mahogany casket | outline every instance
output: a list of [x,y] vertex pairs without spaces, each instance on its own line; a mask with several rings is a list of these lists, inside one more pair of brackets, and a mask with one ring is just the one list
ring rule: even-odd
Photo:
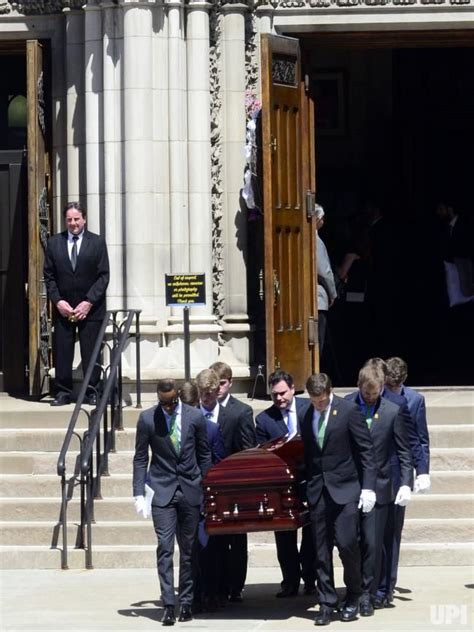
[[211,535],[264,531],[292,530],[309,523],[309,513],[301,498],[300,489],[303,477],[303,443],[298,435],[289,440],[285,437],[268,442],[257,448],[248,449],[231,455],[212,467],[208,472],[203,482],[205,495],[205,525],[207,533]]

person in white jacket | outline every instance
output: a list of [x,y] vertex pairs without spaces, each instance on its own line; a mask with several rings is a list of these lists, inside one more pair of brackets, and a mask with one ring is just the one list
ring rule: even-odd
[[337,294],[334,277],[331,267],[330,261],[326,247],[319,235],[319,232],[324,224],[324,210],[322,206],[316,204],[316,229],[317,227],[316,242],[317,278],[318,286],[318,328],[319,348],[320,358],[322,354],[327,330],[327,312],[334,302]]

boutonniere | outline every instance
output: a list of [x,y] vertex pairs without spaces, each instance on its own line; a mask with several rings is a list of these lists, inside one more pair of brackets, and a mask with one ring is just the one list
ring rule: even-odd
[[335,416],[339,413],[338,412],[335,408],[332,413],[334,417]]
[[378,413],[375,413],[374,418],[374,419],[378,419],[379,417]]

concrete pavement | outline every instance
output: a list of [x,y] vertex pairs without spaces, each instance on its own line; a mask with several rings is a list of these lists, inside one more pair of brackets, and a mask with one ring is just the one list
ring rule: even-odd
[[[156,571],[151,569],[99,570],[94,571],[76,570],[1,570],[1,600],[0,625],[3,632],[37,632],[45,630],[52,632],[148,631],[161,629],[160,619],[161,611]],[[474,574],[472,567],[400,567],[398,590],[392,608],[377,611],[372,618],[360,618],[352,623],[333,622],[329,629],[359,632],[372,631],[396,632],[448,630],[452,632],[473,630]],[[279,600],[274,597],[280,578],[280,568],[249,568],[243,604],[229,604],[218,613],[197,615],[192,622],[175,624],[176,632],[188,630],[215,630],[259,632],[313,630],[314,598],[303,596],[287,600]],[[341,569],[336,568],[336,583],[342,587]]]

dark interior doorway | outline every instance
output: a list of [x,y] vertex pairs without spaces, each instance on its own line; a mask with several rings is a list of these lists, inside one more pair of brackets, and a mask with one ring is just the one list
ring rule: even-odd
[[[321,363],[339,386],[354,386],[361,363],[370,356],[401,356],[408,362],[410,383],[420,385],[464,385],[473,383],[473,302],[449,307],[443,260],[449,235],[448,225],[442,223],[434,211],[441,200],[451,205],[459,215],[463,226],[465,255],[472,263],[474,243],[471,181],[474,162],[474,84],[472,80],[474,47],[355,47],[337,48],[334,44],[325,48],[307,49],[307,65],[316,100],[317,201],[326,209],[326,225],[321,234],[331,257],[333,268],[338,269],[347,253],[353,251],[359,256],[341,287],[357,296],[354,302],[341,297],[329,311],[330,337]],[[318,98],[321,124],[318,129]]]
[[28,259],[27,246],[28,225],[27,214],[26,143],[26,69],[25,56],[11,51],[0,51],[0,75],[2,79],[0,86],[0,389],[12,393],[22,393],[27,389],[28,343],[28,310],[26,296],[26,286],[28,278],[27,263]]

